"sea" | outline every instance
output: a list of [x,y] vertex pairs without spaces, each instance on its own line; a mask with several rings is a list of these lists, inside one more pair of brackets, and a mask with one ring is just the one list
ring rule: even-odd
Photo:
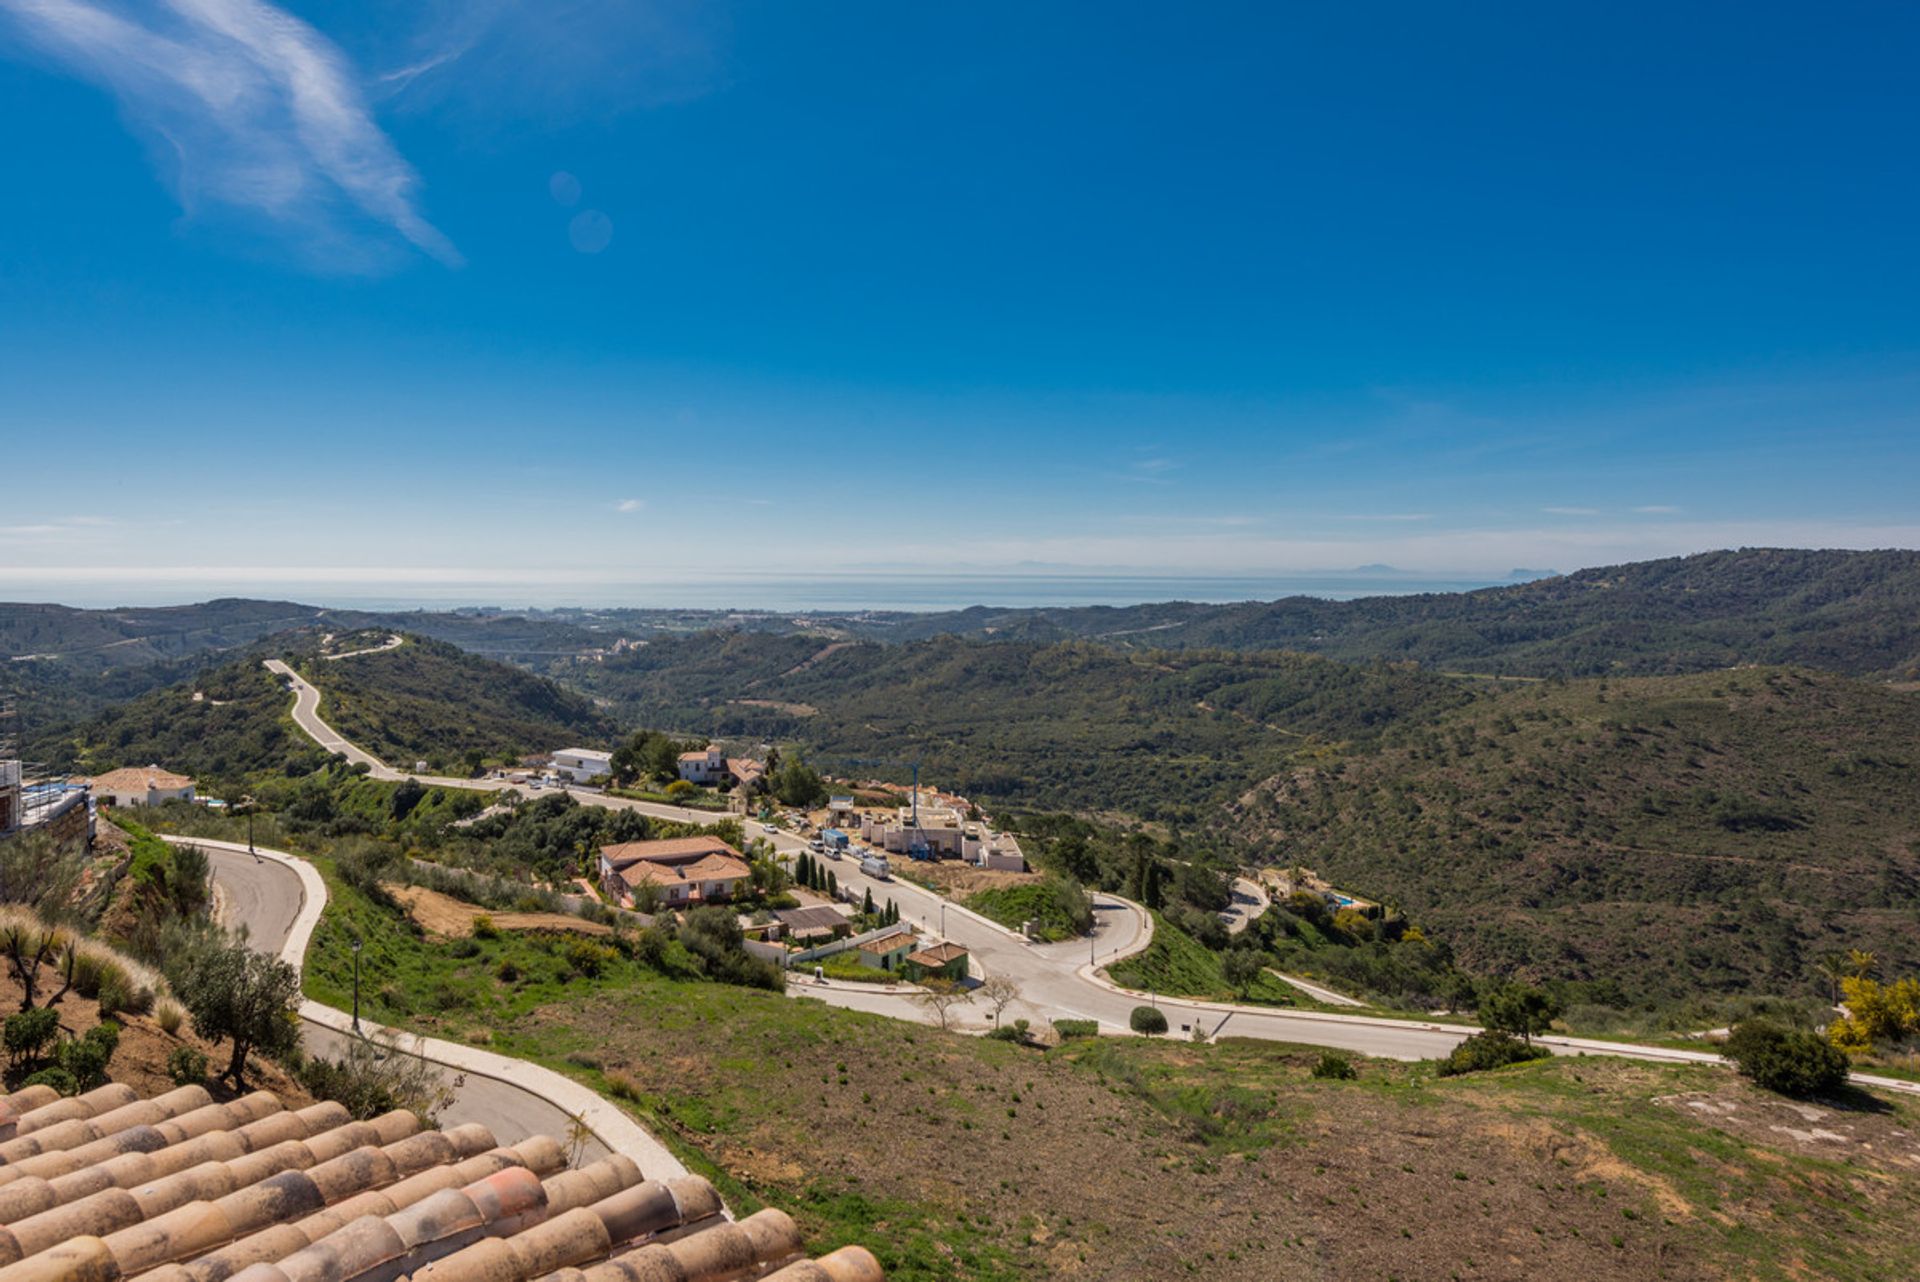
[[1227,576],[1103,573],[961,573],[855,572],[785,576],[721,574],[646,581],[588,581],[560,575],[550,582],[533,575],[491,584],[465,575],[440,584],[425,576],[406,583],[355,581],[350,570],[322,578],[307,574],[279,583],[268,577],[105,581],[8,583],[0,570],[0,601],[52,601],[71,606],[98,608],[176,604],[225,597],[283,600],[330,608],[377,610],[624,608],[808,612],[935,612],[972,607],[1122,606],[1171,601],[1218,603],[1272,600],[1297,594],[1339,601],[1368,596],[1463,591],[1548,577],[1553,571],[1515,571],[1503,576],[1427,575],[1382,566],[1335,572]]

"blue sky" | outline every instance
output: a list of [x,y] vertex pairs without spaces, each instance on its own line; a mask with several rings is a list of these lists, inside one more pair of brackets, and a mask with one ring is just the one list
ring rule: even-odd
[[258,0],[0,0],[0,118],[8,119],[0,177],[0,438],[33,481],[0,489],[0,594],[46,600],[257,593],[601,600],[717,575],[1064,572],[1279,576],[1383,563],[1445,578],[1586,565],[1740,544],[1920,546],[1920,179],[1913,162],[1920,12],[1904,6],[1296,6],[505,3],[269,5]]

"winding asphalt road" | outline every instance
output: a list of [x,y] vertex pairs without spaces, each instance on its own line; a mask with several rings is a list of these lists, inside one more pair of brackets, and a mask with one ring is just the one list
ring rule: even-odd
[[[275,851],[276,859],[253,856],[241,843],[215,843],[201,839],[168,839],[203,848],[211,865],[222,925],[247,928],[249,942],[263,952],[283,955],[307,902],[307,892],[290,861],[299,857]],[[439,1115],[443,1124],[480,1123],[491,1129],[498,1143],[512,1144],[539,1133],[565,1140],[575,1113],[515,1082],[438,1064],[435,1069],[453,1090],[453,1101]],[[350,1035],[302,1010],[301,1039],[308,1053],[337,1058],[347,1053]],[[595,1133],[581,1150],[584,1162],[607,1155],[612,1147]],[[650,1169],[660,1169],[659,1157],[653,1155]]]
[[[1376,1057],[1416,1060],[1443,1057],[1478,1026],[1367,1015],[1281,1009],[1161,997],[1124,990],[1103,975],[1101,968],[1147,945],[1152,925],[1141,907],[1109,895],[1095,895],[1096,928],[1092,937],[1055,944],[1034,944],[1000,925],[907,881],[871,879],[849,858],[833,865],[840,885],[872,890],[877,902],[893,899],[908,922],[967,947],[985,974],[1012,977],[1021,993],[1004,1018],[1089,1018],[1114,1031],[1127,1030],[1131,1009],[1147,1000],[1164,1011],[1175,1034],[1199,1029],[1208,1036],[1240,1036],[1342,1049]],[[288,680],[296,696],[294,721],[323,747],[367,764],[375,778],[397,780],[407,778],[341,737],[318,715],[319,691],[279,660],[266,660],[268,667]],[[1598,1054],[1669,1063],[1726,1064],[1716,1053],[1551,1035],[1534,1040],[1559,1055]],[[927,1022],[935,1018],[906,995],[876,992],[866,985],[799,983],[788,991],[838,1005]],[[592,790],[567,790],[581,803],[635,810],[683,822],[712,823],[713,813],[609,797]],[[785,854],[796,854],[805,843],[780,829],[746,820],[748,835],[763,837]],[[416,776],[422,784],[496,791],[519,790],[505,781]],[[1920,1095],[1920,1083],[1855,1073],[1853,1081],[1880,1089]],[[985,1019],[962,1008],[959,1026],[982,1025]]]

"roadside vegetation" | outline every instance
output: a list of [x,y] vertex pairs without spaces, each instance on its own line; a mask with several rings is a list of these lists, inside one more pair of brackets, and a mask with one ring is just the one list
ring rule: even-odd
[[1034,923],[1036,937],[1050,942],[1086,934],[1092,926],[1093,911],[1085,891],[1075,882],[1055,874],[1037,883],[991,888],[975,892],[963,901],[965,906],[1011,929],[1018,930],[1028,922]]
[[1223,1001],[1242,1001],[1265,1005],[1292,1006],[1304,1004],[1304,995],[1267,971],[1266,960],[1257,944],[1218,951],[1207,948],[1159,914],[1154,915],[1154,939],[1145,950],[1107,969],[1111,978],[1122,986],[1167,996],[1183,996]]

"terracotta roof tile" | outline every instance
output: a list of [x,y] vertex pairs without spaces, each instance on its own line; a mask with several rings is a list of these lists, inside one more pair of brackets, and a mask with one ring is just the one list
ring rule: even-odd
[[805,1262],[798,1228],[784,1212],[769,1209],[733,1224],[709,1182],[696,1176],[650,1181],[631,1159],[619,1155],[570,1171],[560,1142],[542,1135],[505,1148],[477,1123],[429,1132],[403,1110],[358,1123],[331,1102],[290,1113],[265,1092],[216,1105],[199,1085],[143,1100],[117,1084],[66,1100],[35,1087],[0,1097],[0,1146],[12,1146],[0,1169],[0,1282],[74,1277],[107,1282],[285,1282],[318,1276],[354,1282],[408,1275],[423,1282],[476,1278],[523,1282],[550,1275],[604,1282],[633,1277],[633,1266],[692,1282],[751,1276],[794,1282],[884,1282],[875,1257],[856,1246]]

